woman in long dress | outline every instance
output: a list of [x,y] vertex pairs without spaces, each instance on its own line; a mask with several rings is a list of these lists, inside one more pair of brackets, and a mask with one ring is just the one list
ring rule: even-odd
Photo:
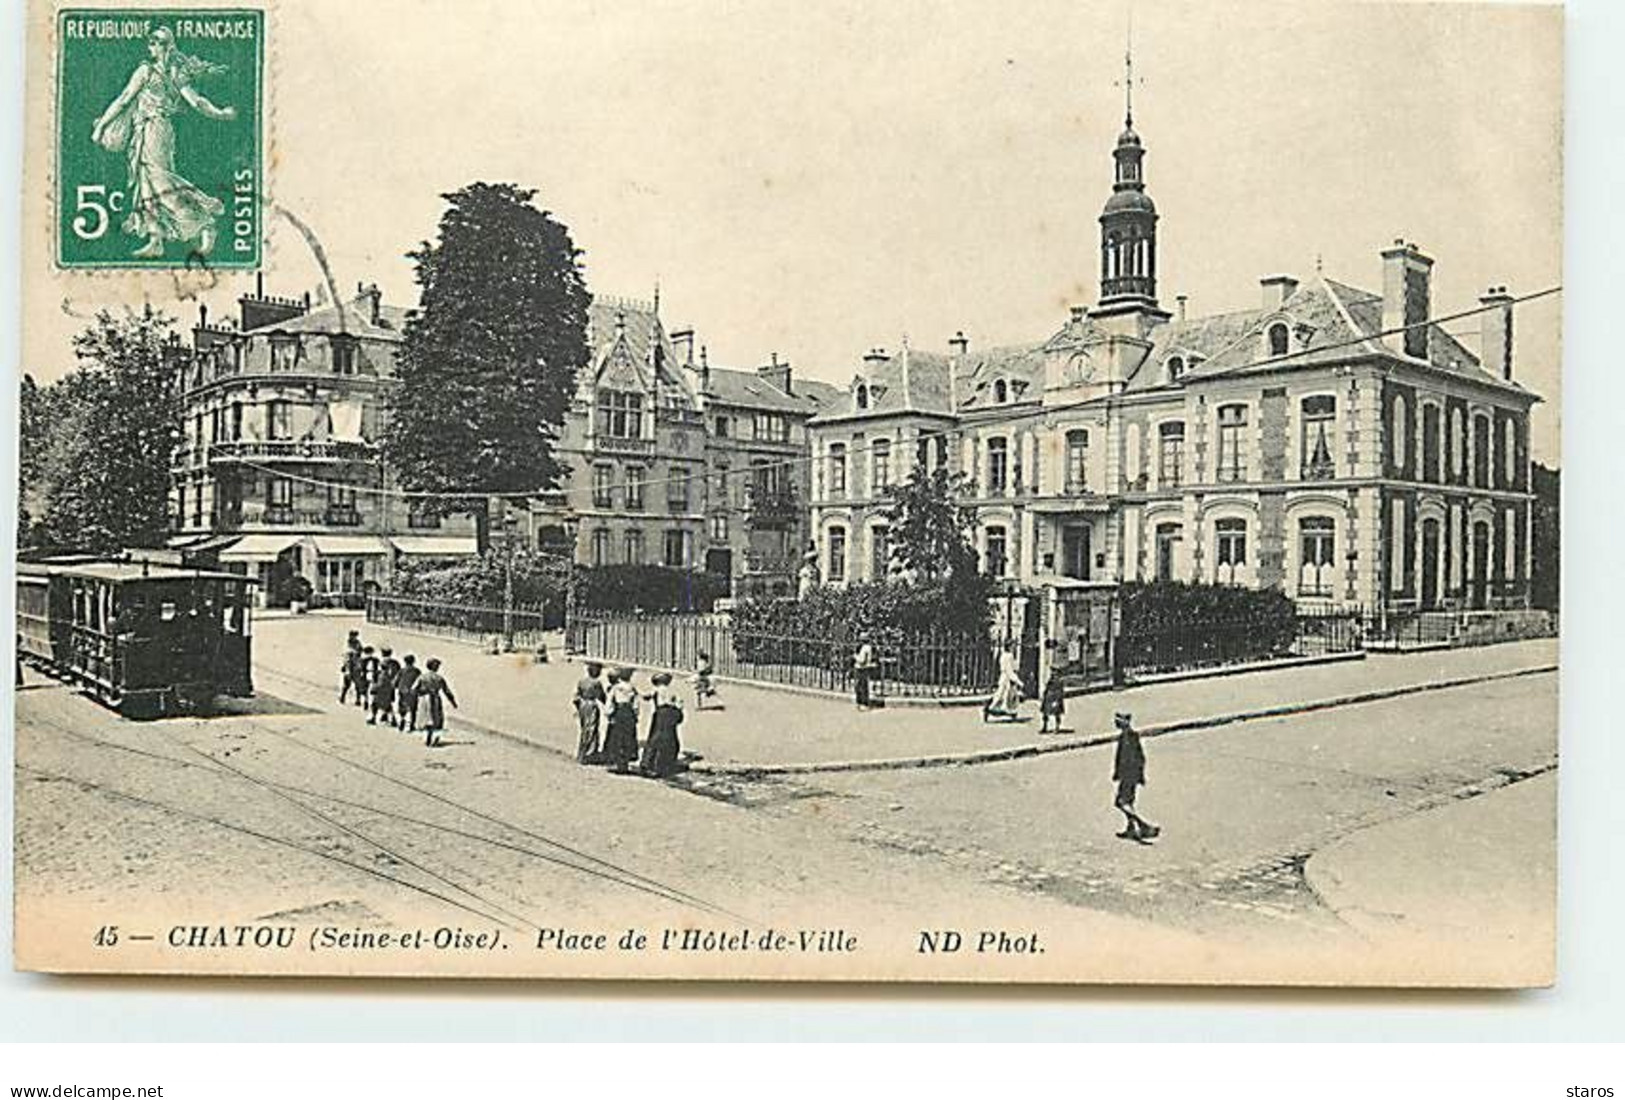
[[575,687],[574,708],[578,723],[578,744],[577,759],[580,764],[596,763],[600,757],[603,717],[607,696],[601,678],[602,666],[596,662],[585,665],[585,674]]
[[1024,691],[1024,684],[1021,678],[1017,658],[1012,645],[1007,642],[1000,651],[998,682],[995,692],[984,709],[984,721],[997,717],[1013,719],[1019,717],[1019,707]]
[[94,123],[91,139],[111,152],[125,151],[128,165],[128,214],[121,225],[124,232],[148,240],[132,254],[140,259],[162,256],[166,242],[195,242],[198,253],[208,254],[215,240],[216,222],[226,209],[220,198],[207,194],[175,170],[175,133],[172,119],[185,105],[212,120],[228,121],[237,117],[234,107],[217,107],[191,85],[198,77],[222,73],[224,68],[178,50],[169,27],[158,27],[148,38],[149,59],[137,66],[123,90]]
[[630,668],[620,668],[616,673],[608,695],[608,726],[603,748],[603,761],[612,771],[622,774],[629,773],[630,764],[638,758],[638,694],[631,682],[633,673]]
[[679,761],[681,749],[678,729],[684,718],[681,698],[672,686],[672,675],[663,671],[654,677],[653,712],[649,736],[645,744],[639,768],[646,775],[653,778],[667,778],[682,770]]
[[424,727],[426,735],[425,744],[432,747],[440,744],[439,734],[445,726],[445,715],[442,697],[456,709],[458,704],[449,684],[440,673],[441,661],[432,657],[426,662],[425,670],[415,684],[416,697],[427,706],[426,722]]

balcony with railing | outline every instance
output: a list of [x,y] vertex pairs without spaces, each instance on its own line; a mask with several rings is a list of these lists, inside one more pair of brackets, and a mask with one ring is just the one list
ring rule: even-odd
[[376,460],[376,451],[371,445],[359,442],[298,440],[242,440],[212,443],[207,449],[210,463],[251,461],[342,462],[370,462]]

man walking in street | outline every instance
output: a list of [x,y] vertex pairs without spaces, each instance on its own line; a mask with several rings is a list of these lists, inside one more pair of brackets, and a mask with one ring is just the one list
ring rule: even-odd
[[1139,816],[1135,808],[1137,788],[1145,783],[1145,757],[1140,735],[1133,727],[1132,715],[1119,711],[1115,716],[1115,723],[1118,734],[1113,776],[1117,788],[1114,806],[1125,815],[1126,827],[1116,836],[1145,844],[1160,834],[1160,828]]

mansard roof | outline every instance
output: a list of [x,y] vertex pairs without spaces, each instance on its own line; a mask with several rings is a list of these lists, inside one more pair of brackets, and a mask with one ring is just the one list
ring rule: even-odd
[[[1130,390],[1169,384],[1166,361],[1176,354],[1201,360],[1186,370],[1182,382],[1244,373],[1315,368],[1361,356],[1387,353],[1381,340],[1383,307],[1381,295],[1317,276],[1295,290],[1279,307],[1255,309],[1168,323],[1152,332],[1153,350],[1131,380]],[[1490,384],[1509,385],[1483,369],[1477,358],[1436,323],[1428,326],[1428,361],[1435,368]],[[1266,351],[1266,331],[1278,321],[1289,325],[1289,355],[1273,359]]]
[[869,399],[867,408],[858,408],[855,396],[856,385],[844,392],[836,390],[838,396],[820,412],[815,421],[877,417],[910,413],[946,416],[952,414],[950,398],[950,359],[945,354],[906,349],[883,356],[877,354],[865,360],[859,379],[868,390]]
[[243,335],[266,335],[276,333],[299,334],[345,334],[359,338],[377,339],[400,342],[409,312],[403,307],[381,303],[378,308],[378,318],[374,321],[370,294],[363,293],[347,301],[309,311],[288,319],[271,322],[252,329],[243,330]]
[[793,379],[791,393],[785,393],[756,371],[713,367],[709,367],[707,394],[715,404],[813,416],[830,403],[839,399],[840,390],[825,383]]

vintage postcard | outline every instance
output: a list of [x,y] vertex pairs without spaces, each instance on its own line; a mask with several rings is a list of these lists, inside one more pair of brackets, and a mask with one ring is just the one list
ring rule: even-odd
[[606,5],[581,1],[32,4],[29,11],[15,612],[15,966],[48,972],[1527,987],[1556,981],[1563,10],[1547,4],[1077,2]]

